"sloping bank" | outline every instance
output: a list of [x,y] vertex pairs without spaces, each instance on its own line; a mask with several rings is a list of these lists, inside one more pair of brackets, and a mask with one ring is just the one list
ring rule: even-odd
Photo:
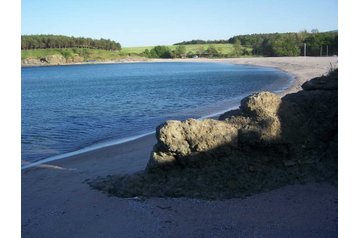
[[135,57],[123,56],[112,56],[107,58],[103,55],[99,55],[86,59],[78,54],[74,54],[70,56],[65,57],[59,54],[49,55],[41,57],[29,57],[21,60],[21,67],[42,66],[51,66],[66,65],[89,64],[103,64],[112,63],[135,62],[144,62],[148,61],[148,58],[136,56]]
[[168,121],[164,124],[159,126],[156,131],[157,143],[154,147],[149,161],[146,170],[132,175],[111,175],[104,178],[98,178],[89,182],[90,186],[112,195],[123,197],[188,197],[210,199],[241,197],[260,192],[274,189],[288,184],[327,181],[337,185],[338,149],[338,70],[333,70],[326,76],[312,79],[302,85],[303,90],[283,97],[267,92],[263,92],[251,95],[242,100],[240,109],[226,113],[217,120],[209,119],[200,121],[191,119],[184,121]]
[[82,57],[78,55],[74,55],[70,57],[65,58],[64,56],[60,55],[49,55],[44,57],[36,58],[30,57],[22,60],[21,63],[22,66],[37,66],[56,65],[61,65],[70,64],[81,63],[85,62],[83,57]]

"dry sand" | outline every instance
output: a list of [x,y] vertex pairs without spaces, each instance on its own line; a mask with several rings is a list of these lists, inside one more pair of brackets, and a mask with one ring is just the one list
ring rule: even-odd
[[[181,198],[174,199],[152,198],[144,200],[110,197],[95,190],[91,190],[84,180],[111,174],[131,173],[144,169],[155,139],[153,134],[134,141],[101,149],[34,167],[22,171],[22,237],[213,237],[336,237],[338,228],[337,218],[338,196],[336,187],[325,183],[287,186],[277,190],[259,194],[243,199],[233,199],[221,201],[209,201]],[[328,71],[332,65],[337,65],[337,57],[291,57],[293,58],[251,58],[229,59],[197,59],[175,60],[188,62],[217,62],[241,64],[251,64],[278,68],[292,74],[296,79],[291,88],[285,91],[282,95],[300,90],[301,83],[314,77],[320,76]]]

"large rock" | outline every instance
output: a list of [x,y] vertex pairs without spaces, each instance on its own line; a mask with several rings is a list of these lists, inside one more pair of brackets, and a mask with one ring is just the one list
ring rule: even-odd
[[[291,150],[296,154],[300,154],[304,151],[315,150],[318,154],[327,149],[327,147],[331,141],[336,141],[338,133],[338,81],[333,77],[322,77],[320,78],[316,78],[303,85],[304,90],[298,92],[294,94],[288,94],[282,98],[282,102],[278,114],[281,122],[282,138],[285,141],[290,144]],[[318,156],[326,157],[323,153]]]
[[273,93],[269,92],[259,92],[261,93],[256,93],[242,99],[241,104],[241,110],[246,116],[258,118],[264,118],[268,116],[276,116],[279,107],[281,102],[281,98],[277,95]]
[[239,130],[239,138],[238,140],[240,144],[259,144],[263,145],[275,143],[280,141],[281,130],[280,129],[280,121],[277,114],[281,103],[281,99],[278,95],[268,92],[259,92],[242,99],[240,109],[237,113],[237,115],[226,119],[226,121],[235,125]]
[[[152,196],[164,197],[168,196],[177,197],[181,196],[199,198],[225,198],[240,197],[259,192],[274,189],[288,184],[325,181],[337,184],[338,168],[338,84],[332,73],[326,77],[315,79],[303,90],[297,93],[287,95],[281,99],[276,95],[266,92],[254,94],[242,100],[241,108],[233,113],[225,115],[225,121],[208,120],[169,121],[157,128],[157,137],[158,141],[154,148],[146,171],[130,176],[120,176],[93,183],[91,186],[121,197]],[[323,80],[332,80],[326,85]]]
[[303,89],[307,91],[312,90],[337,90],[338,88],[338,71],[332,71],[330,75],[330,77],[318,77],[314,78],[309,81],[305,82],[302,86]]
[[161,167],[171,165],[184,164],[206,156],[210,154],[212,156],[217,155],[230,154],[231,148],[237,146],[238,129],[233,125],[226,122],[209,119],[202,121],[191,119],[182,122],[170,120],[158,127],[156,133],[158,143],[155,146],[148,164],[147,168]]
[[149,162],[147,168],[163,167],[171,165],[185,164],[202,160],[218,157],[230,155],[233,148],[237,148],[239,144],[248,144],[253,145],[274,143],[278,141],[280,137],[280,124],[277,113],[281,100],[279,96],[268,92],[261,92],[247,97],[243,99],[239,115],[229,118],[223,121],[209,119],[201,121],[190,119],[182,122],[178,121],[168,121],[157,128],[156,136],[158,141],[154,148]]
[[338,71],[334,71],[330,75],[314,79],[304,84],[302,91],[281,98],[277,95],[269,92],[256,93],[242,99],[240,109],[233,112],[227,113],[217,120],[206,120],[200,121],[191,119],[182,122],[178,121],[169,121],[157,128],[157,143],[154,147],[150,160],[147,167],[149,169],[171,165],[183,165],[200,163],[229,156],[234,157],[235,151],[252,151],[246,153],[262,153],[262,157],[271,151],[278,153],[280,158],[290,157],[296,159],[324,157],[336,158],[338,135]]

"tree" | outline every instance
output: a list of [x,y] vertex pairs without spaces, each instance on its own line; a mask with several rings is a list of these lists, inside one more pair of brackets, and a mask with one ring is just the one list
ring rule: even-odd
[[145,49],[143,53],[145,55],[143,56],[150,57],[150,51],[147,49]]
[[187,57],[191,58],[195,56],[195,53],[191,51],[190,50],[187,54]]
[[297,56],[300,54],[300,50],[297,44],[293,35],[288,35],[284,36],[279,36],[272,42],[272,46],[273,56]]
[[[243,55],[243,54],[248,55],[250,54],[266,56],[293,55],[300,55],[303,50],[304,43],[307,43],[307,55],[315,56],[320,54],[320,49],[323,48],[324,53],[327,46],[330,54],[338,55],[338,31],[326,32],[321,32],[317,29],[312,29],[312,31],[303,30],[297,33],[278,33],[260,34],[240,35],[234,36],[225,41],[205,41],[199,40],[185,41],[177,44],[193,44],[198,43],[202,44],[223,43],[228,43],[232,44],[234,48],[231,54],[232,56]],[[197,55],[208,55],[208,51],[200,49],[196,51]],[[242,47],[239,51],[240,45],[234,46],[235,42],[240,42]],[[217,52],[212,51],[212,56]]]
[[79,37],[71,37],[60,35],[21,35],[21,49],[35,49],[58,48],[75,48],[73,47],[82,48],[90,48],[110,50],[121,50],[121,46],[120,43],[106,39],[102,39],[98,40],[89,38]]
[[174,53],[175,57],[184,58],[186,55],[186,47],[183,45],[178,45],[175,49]]
[[259,52],[264,56],[274,56],[274,55],[272,47],[272,40],[268,38],[264,38],[264,39],[259,47]]
[[169,48],[170,47],[164,46],[155,46],[154,48],[150,50],[149,55],[152,58],[172,58],[173,56]]
[[219,51],[214,47],[216,46],[210,45],[209,46],[205,52],[205,54],[206,54],[210,57],[216,57],[220,55]]
[[252,55],[252,50],[250,50],[247,48],[243,48],[242,53],[242,55],[248,55],[246,56]]
[[240,56],[242,53],[242,48],[241,41],[238,39],[236,39],[233,44],[234,52],[233,52],[235,56]]

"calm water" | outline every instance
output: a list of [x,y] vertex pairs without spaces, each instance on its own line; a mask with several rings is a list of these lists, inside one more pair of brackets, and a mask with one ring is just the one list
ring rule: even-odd
[[74,151],[100,142],[126,138],[146,133],[155,130],[156,126],[168,119],[198,118],[216,113],[234,107],[238,107],[241,98],[253,92],[264,90],[279,91],[288,87],[292,80],[290,76],[275,69],[249,66],[212,63],[138,63],[134,64],[114,64],[41,67],[22,68],[22,160],[33,162],[52,156]]

